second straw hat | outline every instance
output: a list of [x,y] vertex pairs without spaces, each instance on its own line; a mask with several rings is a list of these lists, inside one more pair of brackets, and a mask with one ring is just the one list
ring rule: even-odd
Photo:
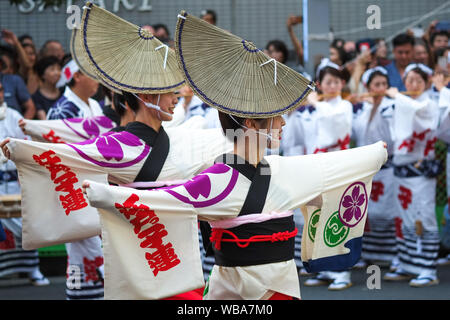
[[187,13],[183,10],[178,18],[175,40],[177,57],[179,64],[187,83],[199,98],[209,105],[222,112],[245,118],[267,118],[286,113],[291,110],[297,108],[306,97],[314,88],[313,83],[295,71],[285,65],[274,60],[257,48],[253,44]]
[[80,33],[85,55],[95,73],[105,82],[118,90],[136,93],[160,94],[175,91],[185,83],[177,64],[174,50],[164,44],[148,31],[121,18],[87,1],[84,9]]
[[95,71],[93,70],[91,65],[86,58],[86,56],[83,51],[82,43],[80,35],[80,31],[76,28],[73,28],[70,43],[70,50],[73,60],[76,64],[82,73],[94,80],[99,82],[106,87],[111,90],[117,93],[121,93],[121,91],[111,86],[103,81],[103,79],[97,76]]

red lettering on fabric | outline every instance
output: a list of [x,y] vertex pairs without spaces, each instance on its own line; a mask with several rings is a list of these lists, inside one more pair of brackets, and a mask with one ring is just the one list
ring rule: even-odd
[[[412,138],[406,139],[402,142],[398,148],[398,150],[401,150],[402,148],[406,148],[408,153],[413,151],[416,144],[416,141],[424,141],[425,137],[427,133],[431,132],[431,129],[427,129],[422,132],[418,133],[414,131],[412,135]],[[427,143],[427,148],[425,151],[427,155],[430,150],[426,150],[429,149],[428,142]],[[434,145],[433,143],[433,147],[434,149]]]
[[89,258],[84,257],[83,260],[85,277],[85,281],[87,282],[91,280],[95,282],[96,282],[103,279],[99,270],[99,266],[100,267],[103,265],[104,261],[103,262],[103,257],[99,256],[94,258],[96,259],[92,260],[87,259]]
[[65,210],[66,215],[68,215],[72,212],[87,207],[87,202],[82,192],[81,188],[74,189],[74,184],[78,182],[76,174],[72,172],[70,168],[60,163],[61,160],[54,151],[49,150],[39,155],[33,155],[33,159],[40,165],[46,168],[50,173],[51,180],[56,184],[55,191],[68,193],[58,196],[62,206]]
[[411,202],[412,202],[412,191],[409,189],[405,187],[400,185],[399,189],[400,193],[398,196],[398,198],[403,208],[404,209],[406,210]]
[[376,202],[378,201],[380,196],[383,195],[384,195],[384,184],[380,181],[373,181],[372,184],[372,188],[370,198],[372,201]]
[[144,204],[137,205],[136,203],[139,199],[139,195],[133,194],[123,203],[115,203],[115,208],[119,210],[134,227],[133,231],[141,241],[140,246],[142,248],[157,249],[152,252],[146,252],[145,256],[152,271],[155,277],[161,271],[166,271],[176,266],[181,262],[174,250],[172,243],[163,244],[163,238],[168,235],[168,233],[163,224],[159,223],[159,219],[156,215],[154,211]]
[[344,139],[338,139],[336,144],[333,145],[329,147],[321,148],[316,148],[314,152],[313,151],[314,154],[321,153],[325,153],[329,151],[331,149],[339,148],[341,150],[345,150],[349,148],[350,142],[350,135],[347,134]]
[[437,141],[437,137],[435,137],[432,139],[427,141],[425,150],[424,151],[424,156],[426,156],[432,151],[434,151],[435,145],[435,144]]
[[62,140],[61,137],[57,136],[53,130],[50,130],[47,134],[43,134],[42,137],[47,141],[53,143],[64,143],[66,142]]

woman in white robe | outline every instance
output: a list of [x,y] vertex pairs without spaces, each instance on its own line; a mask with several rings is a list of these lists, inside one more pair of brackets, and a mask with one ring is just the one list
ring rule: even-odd
[[406,96],[391,87],[386,93],[394,99],[395,107],[393,126],[395,139],[393,160],[395,185],[397,189],[394,194],[395,198],[394,206],[399,213],[402,220],[402,234],[399,243],[400,263],[395,272],[391,272],[385,275],[384,279],[391,281],[409,280],[410,286],[419,287],[439,284],[436,267],[436,263],[439,246],[439,235],[435,212],[436,176],[441,172],[441,164],[435,160],[434,144],[437,140],[437,135],[440,123],[440,112],[439,107],[429,96],[425,89],[433,70],[421,64],[411,64],[405,69],[404,82],[410,97]]
[[353,122],[353,136],[357,147],[370,144],[376,141],[381,140],[386,141],[388,148],[389,160],[375,177],[372,183],[372,190],[369,203],[368,216],[368,221],[363,239],[363,250],[362,257],[364,264],[382,261],[390,264],[397,254],[396,243],[395,217],[396,211],[392,208],[394,188],[393,181],[393,168],[392,163],[393,147],[393,141],[391,136],[393,113],[393,100],[385,97],[385,92],[389,86],[389,81],[387,75],[387,71],[381,67],[377,67],[367,70],[363,75],[362,81],[371,96],[361,104],[355,106],[354,110],[355,112]]
[[[264,156],[265,147],[277,148],[284,121],[280,115],[297,107],[311,90],[311,84],[294,71],[281,64],[275,63],[278,72],[287,76],[278,78],[271,72],[257,74],[263,62],[271,60],[250,43],[182,12],[177,25],[177,56],[190,86],[219,111],[223,131],[234,144],[234,151],[217,158],[214,165],[184,184],[150,191],[137,191],[90,181],[82,183],[91,205],[100,208],[105,242],[105,259],[109,261],[110,279],[105,282],[109,298],[157,298],[194,286],[198,282],[199,254],[194,250],[197,233],[195,223],[197,217],[208,222],[212,228],[210,239],[216,262],[205,291],[204,299],[285,299],[300,298],[298,276],[294,260],[294,238],[297,231],[294,224],[291,210],[305,206],[306,221],[310,221],[307,202],[314,211],[314,224],[304,228],[311,232],[302,243],[302,257],[310,270],[338,270],[349,267],[357,261],[365,218],[365,211],[371,178],[388,158],[383,143],[347,151],[295,157]],[[214,44],[203,46],[206,54],[197,53],[193,55],[192,48],[198,48],[192,39],[202,40],[206,35],[231,46],[247,59],[235,58],[234,63],[246,62],[255,79],[247,84],[263,84],[271,97],[276,94],[278,87],[289,88],[281,97],[280,106],[260,99],[246,105],[242,103],[243,94],[215,96],[214,80],[202,84],[203,74],[192,68],[192,63],[202,65],[205,73],[227,82],[216,68],[221,64],[208,59],[223,56],[223,50]],[[238,71],[232,77],[245,77],[248,73]],[[344,208],[341,218],[338,209],[340,201]],[[332,229],[337,223],[339,231]],[[322,250],[316,249],[322,243]],[[122,241],[117,240],[120,233]]]
[[[327,59],[323,59],[317,70],[318,87],[321,91],[323,96],[323,100],[319,101],[317,94],[313,93],[308,96],[309,105],[300,108],[293,112],[289,117],[287,137],[289,140],[285,149],[288,155],[301,154],[314,154],[347,149],[350,147],[350,139],[352,131],[352,104],[346,100],[342,99],[340,94],[343,87],[343,79],[338,66],[331,62]],[[306,286],[328,285],[329,290],[341,290],[351,286],[350,271],[336,272],[329,272],[325,271],[305,281]],[[303,153],[298,153],[302,145],[303,147]]]
[[[162,67],[167,67],[162,75],[156,77],[147,74],[147,78],[139,80],[151,84],[137,93],[129,91],[128,87],[142,87],[141,83],[133,83],[134,78],[125,83],[115,80],[115,74],[102,75],[102,81],[114,81],[109,84],[123,95],[116,94],[117,104],[133,110],[136,114],[135,121],[129,123],[120,131],[111,131],[91,139],[76,143],[58,144],[19,141],[14,139],[4,141],[12,158],[18,165],[19,173],[27,177],[26,182],[28,186],[23,196],[28,198],[24,216],[28,216],[28,247],[38,247],[51,243],[68,243],[67,248],[69,259],[67,290],[68,297],[74,299],[103,298],[103,262],[100,237],[100,223],[97,210],[89,206],[76,187],[82,177],[94,177],[100,181],[118,184],[133,184],[137,187],[148,188],[187,179],[211,165],[218,155],[231,149],[232,145],[225,140],[220,129],[202,130],[183,125],[165,130],[162,123],[171,120],[177,100],[175,92],[184,82],[176,64],[173,50],[169,49],[167,59],[156,50],[152,51],[147,50],[138,53],[155,60]],[[86,50],[102,52],[104,48],[95,47],[98,43],[90,40],[88,34],[96,34],[91,29],[99,15],[108,14],[112,22],[117,17],[91,3],[85,11],[83,28],[81,32],[86,42]],[[121,20],[121,27],[130,28],[135,32],[137,43],[144,41],[157,48],[161,44],[157,38],[144,36],[141,29]],[[39,180],[43,183],[58,186],[49,192],[30,192],[32,185]],[[97,55],[91,54],[92,63],[100,69],[106,65],[100,62]],[[78,275],[70,273],[78,270],[81,285],[76,289],[71,281]],[[48,232],[54,224],[58,224],[58,232]],[[133,61],[123,68],[132,68],[137,64]],[[42,199],[47,199],[45,208],[42,207]],[[63,180],[62,172],[67,172],[67,179]],[[61,194],[61,190],[68,190],[70,194]],[[70,184],[63,186],[62,182]]]
[[[2,218],[0,222],[4,230],[6,239],[0,242],[0,277],[20,272],[27,273],[32,284],[38,286],[44,286],[50,283],[48,279],[40,272],[39,265],[38,250],[24,250],[22,247],[22,218]],[[23,118],[16,110],[9,108],[3,100],[3,88],[0,82],[0,138],[3,139],[7,137],[15,137],[18,139],[25,139],[27,138],[19,128],[18,121]],[[20,185],[16,168],[14,163],[6,158],[2,157],[2,162],[0,166],[0,173],[1,177],[0,184],[0,195],[20,194]]]

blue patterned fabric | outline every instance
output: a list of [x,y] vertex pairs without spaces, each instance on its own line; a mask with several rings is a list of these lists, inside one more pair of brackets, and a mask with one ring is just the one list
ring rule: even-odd
[[73,102],[69,101],[65,96],[61,96],[59,100],[50,108],[47,115],[47,119],[50,120],[55,120],[81,117],[81,112],[80,108],[76,106]]

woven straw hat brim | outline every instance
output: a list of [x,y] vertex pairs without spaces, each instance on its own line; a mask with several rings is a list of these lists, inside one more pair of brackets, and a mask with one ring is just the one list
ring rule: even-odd
[[283,64],[270,59],[267,55],[257,48],[253,44],[187,13],[182,11],[178,19],[175,38],[177,58],[181,70],[188,84],[199,98],[207,104],[225,113],[247,118],[267,118],[286,113],[298,107],[307,96],[314,88],[314,84],[295,71]]
[[83,51],[81,39],[79,30],[75,27],[72,31],[70,43],[70,49],[72,57],[75,62],[78,66],[81,72],[92,79],[99,82],[106,87],[111,90],[115,92],[120,94],[121,90],[114,87],[104,82],[101,78],[97,76],[95,72],[92,68],[90,64],[87,60],[85,55]]
[[[178,67],[174,50],[167,47],[149,32],[89,2],[87,2],[84,9],[80,33],[83,47],[86,58],[95,72],[102,80],[115,88],[129,92],[154,94],[172,92],[184,85],[184,79]],[[166,48],[168,48],[166,65],[164,69],[164,62],[166,54]]]

